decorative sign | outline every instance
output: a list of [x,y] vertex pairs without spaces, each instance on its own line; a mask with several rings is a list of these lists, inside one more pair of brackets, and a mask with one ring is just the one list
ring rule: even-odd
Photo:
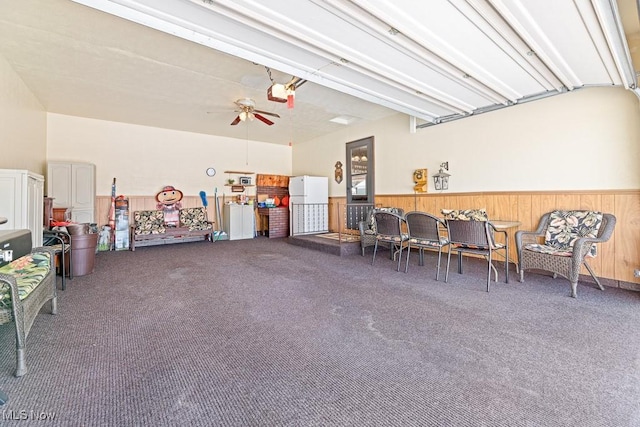
[[428,175],[426,167],[425,169],[418,169],[414,171],[413,176],[413,180],[415,184],[414,187],[414,191],[418,193],[427,193],[427,181]]
[[337,161],[335,165],[335,181],[339,184],[341,183],[343,179],[343,175],[342,164],[340,161]]

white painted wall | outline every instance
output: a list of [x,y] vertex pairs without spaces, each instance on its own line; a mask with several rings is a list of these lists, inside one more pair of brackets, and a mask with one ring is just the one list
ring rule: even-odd
[[[419,130],[414,134],[409,132],[408,118],[400,114],[378,122],[361,124],[293,147],[293,173],[330,176],[330,196],[345,196],[346,179],[339,185],[333,180],[334,166],[338,160],[345,164],[345,143],[369,136],[375,136],[375,194],[413,194],[412,174],[415,169],[427,167],[430,176],[437,172],[440,162],[448,161],[451,175],[449,192],[595,190],[640,188],[640,110],[637,97],[632,92],[617,88],[587,88],[565,94]],[[431,178],[428,192],[435,192]]]
[[15,169],[25,169],[40,174],[44,174],[46,167],[46,114],[42,106],[25,84],[0,54],[0,168]]
[[[231,188],[224,186],[227,176],[224,170],[248,171],[265,174],[291,175],[292,149],[288,146],[150,127],[49,113],[47,117],[48,126],[47,139],[47,160],[55,160],[87,162],[96,164],[96,195],[110,195],[112,179],[116,177],[118,194],[129,195],[154,195],[166,185],[172,185],[187,195],[198,195],[201,190],[212,196],[217,186],[219,195],[223,193],[231,194]],[[209,166],[217,170],[216,177],[210,178],[204,173]],[[249,188],[246,194],[255,194],[255,188]]]

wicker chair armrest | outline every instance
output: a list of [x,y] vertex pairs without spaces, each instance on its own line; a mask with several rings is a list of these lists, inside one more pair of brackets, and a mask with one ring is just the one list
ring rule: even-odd
[[367,223],[369,222],[365,221],[359,221],[358,225],[359,229],[360,235],[364,235],[366,230],[368,229]]
[[519,230],[515,232],[515,237],[516,247],[519,252],[525,244],[538,243],[538,238],[544,238],[549,221],[550,213],[545,213],[541,218],[535,231],[531,231]]
[[590,250],[592,244],[605,242],[609,239],[602,236],[600,237],[592,238],[586,237],[580,238],[575,241],[573,245],[573,251],[572,258],[575,260],[582,260],[585,256]]
[[516,247],[519,249],[523,247],[528,244],[538,243],[538,239],[544,237],[544,233],[538,233],[535,231],[529,231],[519,230],[515,232],[515,237]]
[[598,234],[596,243],[600,242],[604,242],[608,241],[611,237],[613,233],[615,227],[616,221],[616,217],[611,214],[603,214],[603,218],[607,223],[600,229]]
[[602,243],[608,241],[612,235],[615,227],[616,220],[615,216],[608,214],[604,214],[605,223],[600,229],[597,237],[586,237],[578,238],[574,243],[572,257],[575,263],[577,261],[581,262],[589,251],[592,245],[593,244]]

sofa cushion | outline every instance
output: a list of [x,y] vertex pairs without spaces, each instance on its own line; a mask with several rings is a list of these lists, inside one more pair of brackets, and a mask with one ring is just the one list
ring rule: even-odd
[[[25,255],[1,267],[0,272],[15,277],[18,287],[19,296],[20,300],[24,300],[41,282],[50,271],[50,256],[49,252],[36,252],[31,254]],[[0,307],[4,308],[8,308],[12,307],[10,289],[8,285],[0,286]]]
[[441,212],[445,219],[458,220],[484,221],[488,221],[488,217],[487,213],[485,209],[470,209],[462,210],[442,209]]
[[[572,252],[573,245],[576,240],[583,237],[596,238],[604,216],[601,212],[581,210],[557,210],[551,212],[547,229],[545,235],[545,240],[544,245],[562,252]],[[595,256],[597,248],[593,243],[589,252],[589,256]]]
[[419,238],[411,237],[410,239],[409,237],[409,242],[413,245],[431,246],[434,247],[444,246],[448,244],[449,243],[447,238],[445,237],[440,237],[440,238],[439,242],[434,240]]
[[[560,256],[571,257],[573,252],[570,250],[558,249],[554,247],[542,244],[536,244],[528,244],[524,245],[525,249],[530,251],[552,255],[556,256]],[[589,256],[589,254],[586,255]]]
[[179,215],[180,227],[188,227],[189,231],[198,230],[208,230],[212,229],[212,225],[207,219],[207,213],[205,207],[200,207],[196,208],[186,208],[180,209]]
[[143,210],[143,211],[134,211],[134,219],[135,225],[134,230],[134,234],[138,235],[159,234],[164,233],[166,229],[164,223],[164,213],[160,210]]

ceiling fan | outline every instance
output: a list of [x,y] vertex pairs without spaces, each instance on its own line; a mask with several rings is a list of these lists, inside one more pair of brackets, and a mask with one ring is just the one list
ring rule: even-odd
[[277,114],[273,113],[255,109],[255,100],[248,98],[245,98],[234,101],[238,108],[234,111],[239,112],[237,117],[231,122],[231,125],[236,125],[242,121],[257,119],[270,126],[275,123],[263,116],[263,115],[267,115],[279,118],[281,117]]

